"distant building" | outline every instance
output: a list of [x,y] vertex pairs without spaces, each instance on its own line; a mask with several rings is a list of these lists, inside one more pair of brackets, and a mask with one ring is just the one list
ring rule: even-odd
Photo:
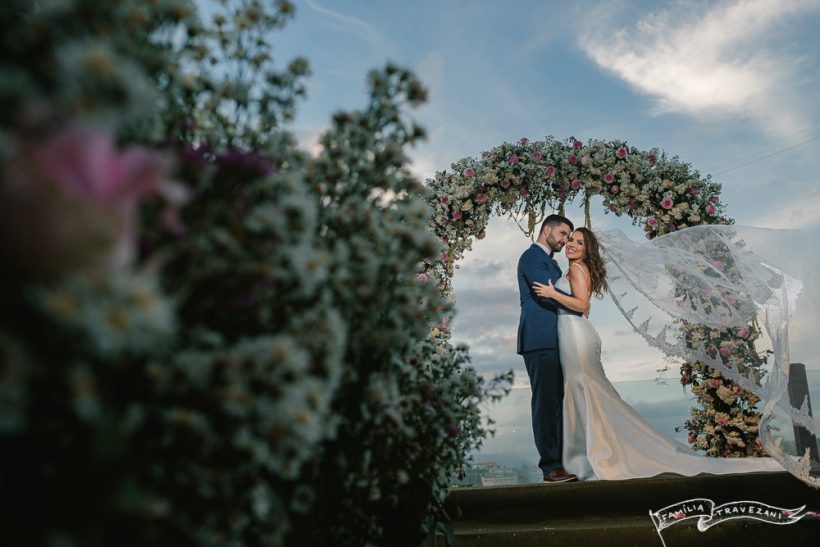
[[514,469],[501,466],[494,462],[481,462],[472,464],[466,467],[464,471],[465,475],[462,481],[454,481],[454,486],[496,486],[520,484],[519,473]]

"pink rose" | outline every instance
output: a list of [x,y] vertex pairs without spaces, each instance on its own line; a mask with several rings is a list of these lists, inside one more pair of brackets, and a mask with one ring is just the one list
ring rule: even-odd
[[710,201],[713,203],[717,203],[719,201],[719,197],[715,195],[714,195],[710,197]]
[[719,353],[724,357],[728,357],[732,355],[733,351],[730,347],[726,346],[724,346],[720,348]]
[[647,225],[653,228],[657,226],[657,219],[654,217],[649,217],[647,220]]
[[48,275],[99,267],[122,267],[130,263],[136,251],[138,203],[148,197],[166,189],[167,160],[159,154],[142,147],[119,148],[111,135],[101,130],[81,127],[69,127],[33,145],[21,144],[18,157],[9,162],[7,171],[1,174],[4,184],[0,184],[0,232],[14,234],[7,259],[20,259],[20,266],[32,273]]
[[453,211],[452,215],[452,219],[454,220],[458,220],[462,218],[462,212],[457,210],[458,211]]
[[447,330],[448,328],[448,324],[445,322],[441,322],[438,324],[438,328],[441,330]]
[[650,240],[654,238],[654,235],[651,233],[646,233],[646,239]]
[[710,204],[711,205],[707,205],[705,209],[706,213],[710,215],[714,214],[716,212],[716,208]]
[[688,441],[691,445],[692,444],[695,442],[696,442],[696,438],[694,435],[690,434],[688,436]]
[[520,191],[520,195],[525,198],[528,197],[529,193],[528,189],[526,187],[522,187]]
[[481,240],[485,238],[486,236],[486,232],[484,231],[482,231],[475,237],[479,240]]
[[731,295],[727,295],[726,298],[726,302],[731,305],[734,305],[736,301],[735,297]]
[[509,180],[510,179],[505,179],[501,182],[501,186],[506,189],[507,188],[509,188],[511,184]]
[[711,388],[715,389],[721,386],[721,382],[719,379],[711,378],[707,380],[707,385]]
[[633,199],[630,199],[628,203],[628,206],[630,210],[632,210],[636,209],[638,204],[637,200]]
[[716,261],[713,261],[712,264],[716,269],[722,272],[725,268],[726,264],[724,261],[718,261],[720,260]]
[[610,188],[610,192],[614,194],[617,194],[619,190],[619,187],[616,185],[612,185]]
[[468,178],[472,178],[475,174],[474,169],[469,167],[463,170],[463,173],[464,177]]
[[519,160],[518,156],[514,155],[511,155],[508,160],[508,163],[512,165],[512,164],[516,164]]
[[722,426],[723,426],[727,425],[728,421],[728,420],[725,419],[727,418],[722,417],[718,418],[718,423]]
[[421,283],[425,283],[428,281],[428,277],[425,273],[421,273],[417,276],[417,280]]
[[573,147],[574,149],[578,149],[582,148],[583,145],[581,141],[573,139]]
[[610,184],[614,183],[615,179],[614,175],[610,174],[612,173],[607,173],[604,177],[604,181],[606,184]]
[[647,158],[650,164],[654,165],[656,163],[657,159],[656,155],[652,153],[651,153],[647,155]]
[[448,254],[444,253],[440,255],[439,260],[442,263],[447,263],[449,260]]
[[571,188],[574,190],[579,190],[581,187],[581,181],[578,179],[573,179],[571,182]]
[[554,165],[549,165],[546,169],[545,171],[547,176],[550,177],[554,176],[556,172],[556,169]]
[[693,196],[693,197],[698,195],[698,189],[693,187],[693,188],[690,189],[690,195]]
[[670,209],[673,207],[674,203],[672,199],[668,197],[665,197],[661,202],[661,206],[665,209]]
[[749,329],[746,327],[742,327],[738,332],[738,336],[744,339],[747,339],[750,333]]
[[448,196],[442,196],[439,198],[439,202],[443,205],[447,205],[449,203],[449,199]]
[[527,138],[523,137],[521,138],[520,138],[519,142],[521,145],[525,145],[529,142]]
[[480,193],[475,196],[475,198],[476,202],[482,204],[488,201],[488,196],[484,193]]
[[535,151],[533,154],[533,158],[535,161],[539,161],[542,159],[542,155],[539,151]]
[[577,156],[573,154],[568,155],[568,159],[569,163],[573,165],[577,165],[578,161],[579,161]]
[[616,156],[621,159],[625,158],[627,156],[627,152],[626,148],[622,147],[616,151]]

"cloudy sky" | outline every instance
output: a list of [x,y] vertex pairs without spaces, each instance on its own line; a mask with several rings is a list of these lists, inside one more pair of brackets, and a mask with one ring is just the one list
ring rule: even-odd
[[[509,0],[419,0],[415,1],[297,0],[297,17],[279,36],[277,53],[282,61],[304,54],[313,66],[307,97],[292,128],[305,148],[311,149],[334,111],[364,106],[366,72],[390,60],[416,71],[430,91],[430,102],[412,115],[428,129],[429,139],[412,151],[414,173],[425,179],[457,160],[520,138],[624,139],[640,149],[661,148],[721,183],[729,215],[742,225],[804,229],[820,235],[820,39],[820,0],[651,1],[629,0]],[[526,375],[514,344],[518,313],[515,264],[529,242],[512,221],[495,218],[486,236],[463,261],[455,279],[458,315],[454,325],[454,337],[471,345],[474,366],[484,373],[514,369],[518,386],[526,387]],[[614,382],[653,379],[664,360],[631,332],[609,302],[595,303],[592,319],[602,335],[606,373]],[[621,228],[637,238],[642,236],[625,220],[602,214],[599,207],[592,217],[593,228]],[[820,362],[808,353],[791,357],[819,369]],[[582,209],[569,207],[568,216],[582,223]],[[636,406],[653,402],[635,395]]]

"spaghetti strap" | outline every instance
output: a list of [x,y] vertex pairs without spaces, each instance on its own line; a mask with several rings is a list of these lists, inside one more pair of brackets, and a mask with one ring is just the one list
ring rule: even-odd
[[589,278],[589,274],[586,271],[579,263],[575,262],[575,263],[570,264],[570,266],[576,266],[581,269],[582,273],[586,276],[585,277]]

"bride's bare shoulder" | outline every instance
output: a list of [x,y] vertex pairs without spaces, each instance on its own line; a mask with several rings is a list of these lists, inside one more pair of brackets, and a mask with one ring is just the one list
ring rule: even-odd
[[[579,262],[572,262],[570,266],[568,274],[569,276],[578,275],[584,275],[585,279],[589,279],[590,275],[589,269],[587,265]],[[578,268],[573,269],[573,266]],[[574,272],[578,272],[577,274]]]

